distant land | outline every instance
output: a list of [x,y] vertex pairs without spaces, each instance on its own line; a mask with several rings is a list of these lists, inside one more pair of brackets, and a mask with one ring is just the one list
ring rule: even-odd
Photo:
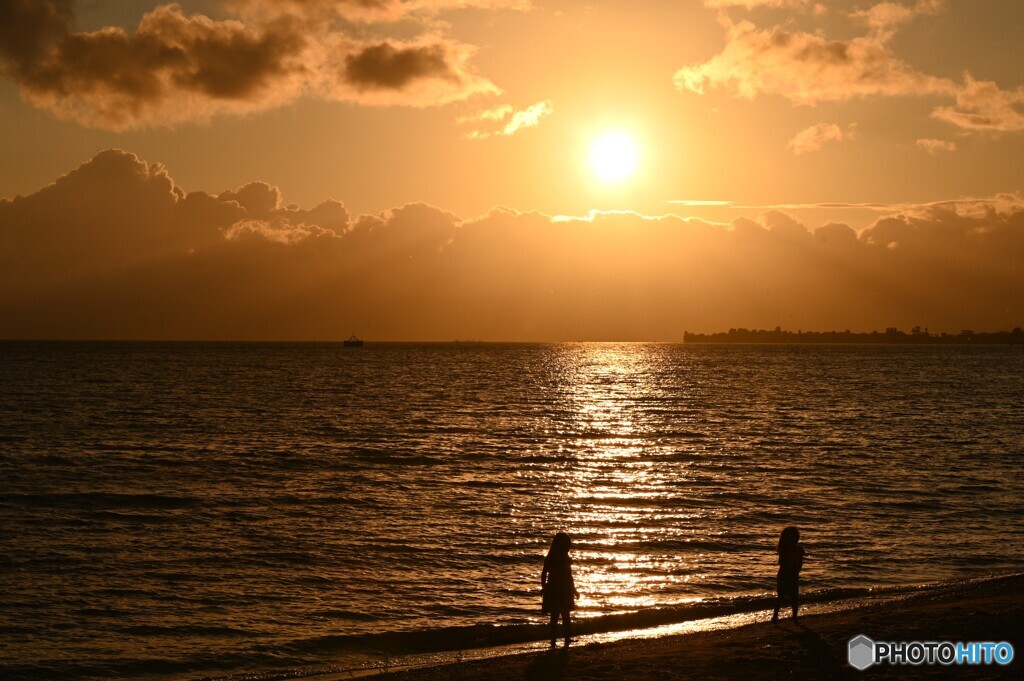
[[1024,331],[1018,326],[1011,331],[979,332],[964,330],[956,334],[943,333],[933,334],[926,329],[915,327],[908,333],[891,326],[883,332],[875,331],[868,332],[836,331],[785,331],[777,327],[773,330],[733,328],[726,332],[703,334],[684,332],[684,343],[707,343],[816,344],[842,343],[859,344],[916,344],[939,345],[1024,345]]

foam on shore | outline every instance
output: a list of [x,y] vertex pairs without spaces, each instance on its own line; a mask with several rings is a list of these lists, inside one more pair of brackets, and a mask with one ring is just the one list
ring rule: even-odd
[[[281,679],[309,678],[326,681],[395,672],[414,672],[414,678],[428,678],[455,665],[461,671],[486,669],[486,665],[514,666],[513,658],[549,653],[547,625],[535,625],[458,627],[427,632],[411,632],[370,637],[333,637],[315,642],[325,659],[352,647],[358,642],[366,659],[362,662],[217,677],[218,681],[277,681]],[[610,645],[633,646],[641,642],[676,640],[694,634],[714,636],[749,628],[787,631],[794,626],[784,617],[781,627],[768,626],[773,598],[754,597],[707,602],[679,608],[665,608],[581,620],[575,628],[575,643],[571,648],[573,657],[584,656]],[[953,609],[982,597],[991,601],[993,595],[1005,597],[1005,610],[1020,612],[1024,601],[1024,573],[907,587],[823,591],[806,594],[801,611],[801,622],[856,622],[858,613],[893,613],[889,619],[897,622],[908,605],[937,602]],[[907,621],[906,639],[915,640],[915,621]],[[1004,641],[1015,631],[1007,630],[1002,637]]]

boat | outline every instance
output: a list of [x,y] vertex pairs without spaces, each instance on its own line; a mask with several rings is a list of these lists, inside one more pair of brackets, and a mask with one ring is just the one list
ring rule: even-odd
[[343,346],[347,348],[350,347],[363,347],[364,341],[357,338],[354,332],[351,337],[343,341]]

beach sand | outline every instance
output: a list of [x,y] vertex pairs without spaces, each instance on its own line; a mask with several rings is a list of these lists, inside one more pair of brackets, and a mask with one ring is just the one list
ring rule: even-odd
[[[1020,659],[1024,634],[1024,574],[925,588],[920,591],[842,611],[801,616],[797,625],[787,616],[777,625],[764,622],[728,629],[644,639],[635,638],[599,644],[562,647],[538,653],[514,655],[404,671],[373,677],[409,681],[494,681],[512,679],[568,679],[584,681],[615,681],[629,679],[766,679],[920,678],[1024,679],[1024,662]],[[874,666],[861,673],[847,664],[847,641],[861,633],[876,641],[1008,641],[1014,645],[1016,659],[1008,666]]]

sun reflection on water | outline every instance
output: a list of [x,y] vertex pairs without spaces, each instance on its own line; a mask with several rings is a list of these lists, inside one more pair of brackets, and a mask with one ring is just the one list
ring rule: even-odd
[[523,474],[533,479],[542,493],[540,502],[558,513],[564,529],[574,536],[577,586],[583,595],[578,604],[582,613],[633,610],[667,602],[686,603],[697,597],[686,588],[693,576],[679,556],[665,557],[666,540],[679,538],[681,526],[694,525],[705,515],[700,509],[677,503],[687,487],[685,477],[680,479],[676,459],[685,445],[673,432],[664,432],[664,417],[658,412],[668,405],[675,413],[688,395],[679,393],[679,374],[668,365],[662,345],[578,344],[565,346],[551,374],[557,407],[549,431],[560,437],[557,463],[528,467]]

